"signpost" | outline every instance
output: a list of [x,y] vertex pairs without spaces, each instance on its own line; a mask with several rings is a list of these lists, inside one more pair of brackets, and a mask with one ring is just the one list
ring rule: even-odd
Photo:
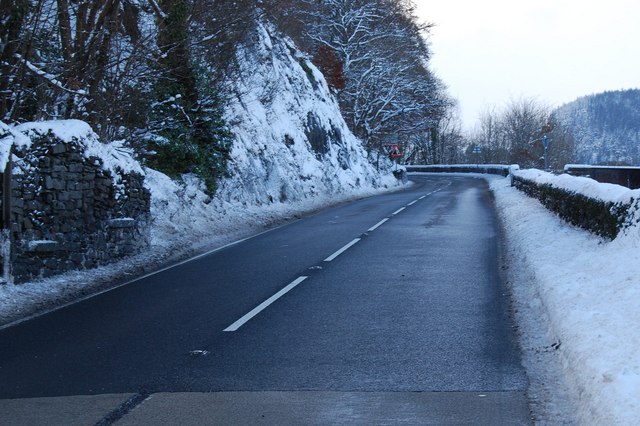
[[481,150],[480,146],[475,146],[472,151],[475,155],[476,153],[476,162],[478,166],[479,164],[479,156],[481,152]]
[[403,156],[403,154],[400,150],[398,140],[398,135],[386,135],[384,138],[384,145],[385,151],[388,155],[391,160],[395,162],[395,169],[397,172],[397,159]]
[[544,151],[544,170],[548,172],[548,157],[547,152],[548,154],[548,148],[550,140],[546,134],[545,134],[542,139]]

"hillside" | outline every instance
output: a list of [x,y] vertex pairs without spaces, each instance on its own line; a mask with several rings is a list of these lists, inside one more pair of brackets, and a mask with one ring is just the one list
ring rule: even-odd
[[268,24],[260,23],[246,42],[238,47],[236,54],[238,72],[226,82],[233,92],[233,98],[225,110],[225,117],[232,127],[234,140],[229,162],[229,176],[222,178],[216,195],[211,199],[194,176],[186,176],[182,183],[174,182],[155,170],[147,169],[147,180],[152,192],[152,214],[157,220],[151,235],[155,244],[165,244],[162,240],[187,237],[190,243],[209,238],[246,223],[259,224],[279,216],[315,208],[352,197],[369,194],[399,185],[391,172],[391,162],[378,172],[366,158],[366,153],[361,143],[348,128],[322,74],[297,48],[292,41]]
[[598,165],[640,165],[640,89],[613,91],[582,97],[558,108],[552,113],[556,120],[572,132],[576,142],[576,162]]

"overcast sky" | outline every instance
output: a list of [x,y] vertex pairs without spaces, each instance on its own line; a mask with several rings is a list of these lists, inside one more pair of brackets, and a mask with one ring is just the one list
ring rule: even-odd
[[473,128],[481,111],[489,105],[502,106],[512,99],[530,96],[555,107],[581,96],[609,90],[640,88],[640,0],[481,0],[415,0],[421,19],[436,24],[432,31],[431,40],[433,54],[432,69],[448,85],[450,94],[459,100],[462,118],[467,129]]

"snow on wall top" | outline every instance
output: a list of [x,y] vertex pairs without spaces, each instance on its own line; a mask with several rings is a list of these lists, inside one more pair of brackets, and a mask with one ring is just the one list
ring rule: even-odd
[[527,169],[512,172],[514,176],[520,177],[541,184],[548,184],[554,187],[581,194],[585,196],[606,202],[618,203],[619,202],[627,204],[640,198],[640,190],[632,190],[619,185],[598,182],[590,178],[573,176],[565,174],[559,175],[555,175],[551,173],[535,169]]
[[84,150],[85,158],[96,157],[101,158],[103,169],[110,171],[114,177],[119,174],[118,170],[127,173],[132,173],[144,174],[140,164],[134,159],[130,150],[124,147],[121,141],[114,142],[107,144],[101,143],[98,137],[87,122],[79,120],[56,120],[24,123],[11,128],[5,124],[0,122],[0,166],[4,172],[10,153],[11,147],[15,146],[24,149],[29,149],[33,138],[46,135],[50,133],[63,142],[79,144]]

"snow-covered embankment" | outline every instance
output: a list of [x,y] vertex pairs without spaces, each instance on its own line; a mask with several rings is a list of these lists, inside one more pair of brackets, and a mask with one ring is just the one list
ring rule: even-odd
[[[623,425],[636,424],[640,418],[640,320],[640,227],[634,217],[635,225],[628,227],[613,241],[608,241],[568,224],[547,210],[536,200],[528,197],[510,186],[508,179],[492,180],[491,186],[496,196],[497,207],[505,226],[510,272],[517,307],[543,313],[549,326],[547,340],[552,346],[534,349],[538,351],[552,351],[560,357],[564,377],[571,391],[571,396],[577,408],[577,421],[581,424],[600,424]],[[614,202],[640,198],[640,190],[633,191],[613,185],[601,184],[587,178],[556,177],[540,172],[531,172],[526,177],[603,200]],[[555,415],[567,416],[560,412],[567,407],[547,407],[548,421],[552,422]],[[533,401],[547,405],[550,401]],[[554,386],[553,381],[545,386]],[[535,348],[523,348],[530,351]]]
[[151,232],[152,246],[149,251],[121,262],[87,271],[72,272],[56,277],[16,286],[0,286],[0,324],[98,290],[157,267],[256,233],[269,226],[331,204],[384,191],[399,189],[400,185],[389,169],[377,171],[368,161],[361,143],[347,128],[335,98],[331,93],[322,75],[290,40],[280,35],[269,25],[260,23],[247,44],[238,49],[238,73],[228,82],[234,95],[226,111],[226,118],[235,136],[230,165],[231,175],[222,181],[214,198],[203,193],[203,186],[194,176],[185,176],[182,182],[177,182],[154,170],[145,169],[145,183],[152,193],[151,213],[153,220]]

